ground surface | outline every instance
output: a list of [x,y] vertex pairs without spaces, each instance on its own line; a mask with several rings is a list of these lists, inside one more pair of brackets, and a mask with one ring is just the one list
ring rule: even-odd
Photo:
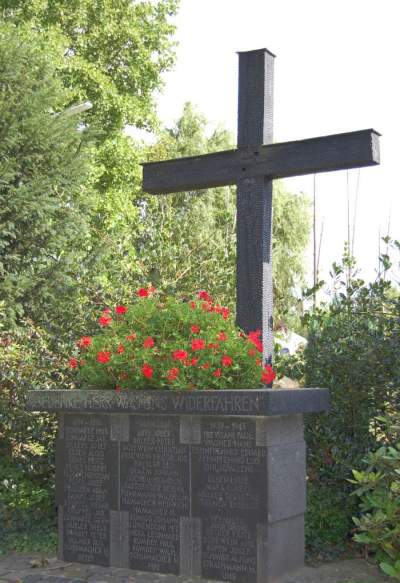
[[[0,583],[127,583],[203,583],[201,579],[132,571],[116,568],[111,568],[62,562],[53,557],[47,558],[37,553],[35,554],[11,554],[0,557]],[[376,567],[360,559],[349,559],[305,567],[292,575],[288,576],[282,580],[282,583],[381,583],[389,581]]]

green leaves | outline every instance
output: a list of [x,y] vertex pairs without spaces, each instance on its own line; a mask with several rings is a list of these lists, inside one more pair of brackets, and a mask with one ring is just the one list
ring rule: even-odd
[[256,348],[254,339],[244,337],[236,327],[227,309],[212,301],[204,291],[194,300],[181,299],[157,294],[142,288],[143,297],[138,297],[132,305],[118,306],[113,310],[107,309],[97,322],[104,329],[92,337],[84,336],[77,344],[78,348],[70,361],[73,368],[77,370],[79,379],[85,388],[128,390],[161,388],[174,390],[258,388],[262,386],[262,374],[271,374],[263,371],[260,352]]

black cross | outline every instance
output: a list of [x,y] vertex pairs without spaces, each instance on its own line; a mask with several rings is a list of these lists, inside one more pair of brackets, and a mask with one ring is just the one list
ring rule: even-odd
[[271,362],[273,343],[272,318],[273,310],[272,287],[272,181],[276,178],[360,167],[379,164],[379,134],[371,129],[303,140],[273,144],[273,77],[274,55],[266,49],[239,53],[238,149],[234,150],[147,164],[143,164],[143,190],[152,194],[161,194],[209,188],[226,185],[237,184],[237,325],[246,332],[262,330],[265,362]]

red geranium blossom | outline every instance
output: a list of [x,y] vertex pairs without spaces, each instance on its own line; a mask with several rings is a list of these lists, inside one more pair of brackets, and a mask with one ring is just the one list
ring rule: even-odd
[[78,360],[75,358],[71,357],[70,359],[69,357],[69,364],[70,368],[74,368],[73,369],[78,367]]
[[149,288],[141,288],[137,291],[137,295],[140,297],[147,297],[156,291],[154,287],[152,286],[147,287]]
[[125,352],[125,349],[123,345],[121,344],[120,343],[117,349],[117,351],[120,355],[121,354]]
[[222,373],[221,369],[219,368],[217,369],[213,372],[213,376],[216,377],[221,377]]
[[128,308],[122,305],[117,305],[115,309],[116,314],[125,314],[127,312]]
[[112,318],[107,316],[101,316],[98,321],[101,326],[103,327],[107,326],[112,323]]
[[208,302],[212,302],[213,301],[212,298],[206,291],[202,290],[198,292],[198,296],[199,298],[204,300]]
[[193,351],[205,349],[206,345],[204,340],[202,339],[194,339],[193,341],[192,339],[191,347]]
[[190,301],[189,304],[191,308],[192,309],[196,309],[197,306],[195,301]]
[[181,350],[177,350],[173,352],[172,356],[174,360],[184,360],[188,358],[188,354],[187,351]]
[[223,341],[225,341],[229,338],[228,337],[225,332],[221,331],[218,335],[218,337],[217,335],[218,340]]
[[173,368],[169,370],[168,373],[167,379],[170,380],[176,380],[177,377],[179,373],[179,368]]
[[221,311],[222,315],[225,320],[228,318],[229,314],[230,313],[228,308],[224,307],[223,307]]
[[232,365],[233,363],[233,359],[230,357],[226,355],[223,355],[221,359],[221,362],[224,367],[227,367]]
[[83,336],[77,343],[78,347],[83,348],[85,348],[91,345],[92,341],[92,338],[87,336]]
[[210,368],[210,364],[211,363],[208,362],[204,363],[205,364],[199,366],[199,368],[204,369],[205,369],[205,370]]
[[264,370],[262,373],[261,381],[266,384],[271,384],[276,377],[276,373],[275,372],[270,364],[266,364],[268,365],[265,365]]
[[197,364],[198,360],[197,358],[192,358],[191,360],[187,359],[186,358],[183,362],[184,366],[195,366]]
[[144,340],[143,345],[144,348],[152,348],[155,344],[155,343],[153,338],[149,336]]
[[257,331],[249,332],[248,337],[249,341],[256,346],[257,350],[262,353],[263,349],[262,342],[260,338],[261,334],[261,330],[255,330]]
[[97,355],[97,361],[104,364],[109,362],[110,361],[111,353],[112,352],[106,351],[99,351]]
[[200,327],[197,325],[192,325],[191,328],[191,332],[194,334],[196,334],[200,332]]
[[145,363],[142,368],[141,370],[143,375],[144,376],[149,379],[151,379],[153,375],[154,370],[153,369],[149,364]]
[[131,334],[126,337],[126,340],[130,341],[134,341],[136,338],[136,333],[132,332]]

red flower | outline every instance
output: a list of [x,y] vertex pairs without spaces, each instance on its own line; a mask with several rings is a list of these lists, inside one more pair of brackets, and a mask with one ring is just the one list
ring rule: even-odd
[[116,314],[124,314],[126,313],[128,308],[122,305],[117,305],[115,309]]
[[194,334],[196,334],[200,332],[200,327],[197,325],[192,325],[191,328],[191,332]]
[[121,344],[120,343],[117,349],[117,353],[121,354],[125,352],[125,349],[123,345]]
[[97,361],[104,364],[109,362],[110,361],[111,353],[108,351],[103,351],[105,352],[100,351],[97,355]]
[[134,341],[136,338],[136,333],[133,332],[125,338],[127,339],[125,340],[130,341]]
[[111,313],[111,309],[109,307],[105,307],[107,308],[104,308],[102,312],[103,314],[107,314]]
[[221,377],[222,373],[221,369],[219,368],[217,369],[213,372],[213,376],[216,377]]
[[197,364],[198,360],[197,358],[192,358],[191,360],[185,359],[183,363],[185,367],[186,366],[195,366]]
[[219,343],[209,343],[207,346],[207,348],[212,349],[218,349],[219,347]]
[[204,363],[205,364],[199,366],[199,368],[205,369],[205,370],[210,368],[210,364],[211,363],[208,362]]
[[83,348],[85,348],[91,345],[92,341],[92,338],[87,336],[83,336],[77,343],[78,347]]
[[224,367],[227,367],[232,365],[233,363],[233,359],[230,357],[226,355],[223,355],[221,359],[221,362]]
[[143,345],[144,348],[152,348],[155,344],[155,343],[153,338],[149,336],[144,340]]
[[214,310],[212,304],[212,303],[204,301],[201,305],[202,310],[206,312],[213,312]]
[[193,351],[205,349],[206,345],[204,340],[202,339],[194,339],[193,341],[192,339],[191,347]]
[[186,351],[182,350],[177,350],[173,352],[172,356],[174,360],[183,360],[187,359],[188,355],[188,354]]
[[179,373],[179,368],[173,368],[169,370],[168,373],[167,379],[172,381],[176,379]]
[[228,318],[229,314],[230,313],[228,308],[224,307],[223,307],[221,311],[223,318],[224,319],[226,320]]
[[226,341],[228,338],[228,337],[222,330],[218,335],[218,337],[217,335],[218,340],[222,341]]
[[256,349],[253,348],[248,350],[248,355],[251,357],[253,357],[257,355],[257,353]]
[[147,297],[156,291],[156,289],[152,286],[147,287],[149,288],[141,288],[137,291],[137,295],[140,297]]
[[75,358],[71,358],[73,357],[69,358],[69,367],[73,369],[78,367],[78,360]]
[[198,296],[199,298],[204,300],[207,302],[211,302],[213,301],[212,298],[206,291],[202,290],[198,292]]
[[192,309],[196,309],[197,306],[195,301],[190,301],[189,304],[191,308]]
[[266,384],[271,384],[276,377],[276,373],[275,372],[270,364],[266,364],[268,365],[265,365],[264,370],[262,373],[261,381]]
[[145,363],[142,368],[141,370],[143,375],[144,376],[149,379],[151,379],[153,375],[154,370],[153,369],[149,364]]
[[107,316],[101,316],[98,321],[101,326],[103,327],[107,326],[112,323],[112,318]]
[[255,345],[258,351],[262,353],[263,349],[262,342],[260,338],[261,334],[261,330],[255,330],[257,331],[249,332],[248,337],[249,341],[254,345]]

